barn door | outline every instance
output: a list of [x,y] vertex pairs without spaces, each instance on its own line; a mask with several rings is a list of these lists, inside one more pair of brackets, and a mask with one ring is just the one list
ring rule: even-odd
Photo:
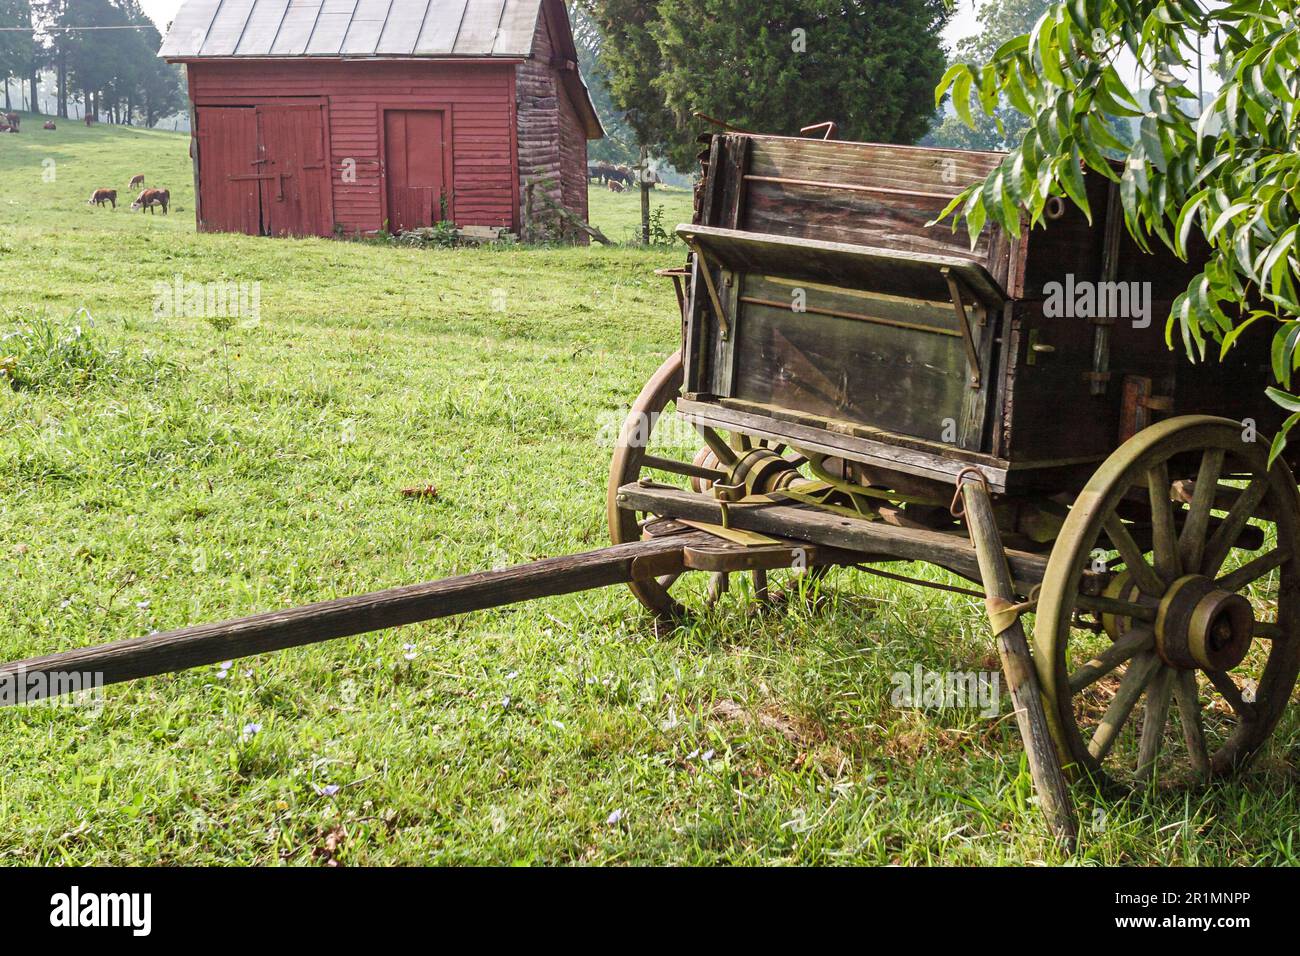
[[198,225],[200,231],[257,234],[261,231],[259,185],[256,176],[258,149],[256,114],[252,107],[200,107],[197,112],[197,132],[199,155],[200,218]]
[[387,110],[384,114],[384,174],[388,229],[393,234],[416,228],[430,226],[445,218],[443,207],[445,196],[444,144],[444,112],[431,110]]
[[333,227],[329,192],[330,184],[326,159],[323,111],[319,105],[285,106],[257,106],[258,137],[261,151],[259,179],[263,233],[272,236],[330,236]]

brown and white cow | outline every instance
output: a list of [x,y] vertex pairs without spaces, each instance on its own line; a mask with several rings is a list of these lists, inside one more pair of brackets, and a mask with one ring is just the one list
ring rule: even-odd
[[145,174],[137,174],[130,179],[129,188],[134,189],[138,187],[143,187],[145,183]]
[[161,206],[165,215],[168,214],[170,202],[170,190],[156,189],[144,189],[132,204],[131,209],[139,209],[142,213],[147,207],[153,215],[155,206]]
[[15,112],[8,112],[3,115],[4,119],[13,131],[17,132],[20,128],[21,116]]
[[110,204],[114,210],[116,206],[117,191],[112,189],[103,188],[95,190],[87,203],[89,205],[101,206],[105,204]]
[[43,125],[43,129],[48,130],[54,130],[57,128],[55,122],[51,120],[47,120]]

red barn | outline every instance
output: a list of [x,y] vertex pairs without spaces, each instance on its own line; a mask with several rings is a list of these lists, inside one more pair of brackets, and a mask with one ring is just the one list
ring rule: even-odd
[[[159,56],[187,65],[192,112],[198,226],[202,230],[281,236],[353,234],[385,229],[394,232],[449,220],[461,226],[524,227],[553,236],[575,232],[555,207],[587,221],[587,141],[604,133],[578,69],[572,29],[563,0],[186,0],[169,31]],[[531,210],[522,206],[531,192]]]

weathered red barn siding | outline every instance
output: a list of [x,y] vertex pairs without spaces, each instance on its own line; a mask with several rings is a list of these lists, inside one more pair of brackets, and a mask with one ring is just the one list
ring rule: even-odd
[[[319,98],[327,102],[327,135],[330,146],[332,192],[335,222],[347,233],[379,230],[385,220],[381,177],[383,109],[445,109],[450,113],[451,169],[444,171],[451,188],[449,215],[459,224],[517,228],[518,179],[514,160],[516,61],[457,63],[422,61],[355,61],[288,60],[284,61],[205,61],[189,63],[190,94],[197,106],[272,104],[288,98]],[[349,159],[355,162],[356,182],[345,182],[342,174]]]

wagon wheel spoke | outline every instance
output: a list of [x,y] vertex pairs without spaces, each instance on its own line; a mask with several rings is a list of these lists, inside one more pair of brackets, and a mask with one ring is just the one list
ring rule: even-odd
[[1145,710],[1140,739],[1139,754],[1136,773],[1140,777],[1154,777],[1168,719],[1172,695],[1175,671],[1167,665],[1161,665],[1147,689]]
[[642,463],[642,468],[666,472],[684,477],[697,478],[708,481],[724,481],[728,478],[725,473],[712,469],[702,467],[693,463],[680,461],[659,456],[646,455]]
[[1174,506],[1170,493],[1172,487],[1167,462],[1163,462],[1148,471],[1147,476],[1153,526],[1153,548],[1156,571],[1167,584],[1182,576],[1182,565],[1178,545]]
[[1217,585],[1227,591],[1240,591],[1276,570],[1292,559],[1289,550],[1285,548],[1277,548],[1254,559],[1233,572],[1218,579]]
[[1144,594],[1157,597],[1163,594],[1166,585],[1153,568],[1146,562],[1142,551],[1117,513],[1111,513],[1105,521],[1105,531],[1111,542],[1119,552],[1133,580]]
[[701,437],[723,466],[729,468],[737,463],[738,457],[727,441],[709,426],[697,424],[696,427]]
[[1182,567],[1190,569],[1201,567],[1208,526],[1220,476],[1222,472],[1225,456],[1224,450],[1216,448],[1206,451],[1202,458],[1195,483],[1193,497],[1179,543]]
[[1247,523],[1262,502],[1269,488],[1268,476],[1261,476],[1253,479],[1246,489],[1232,506],[1227,516],[1206,546],[1200,568],[1202,574],[1213,577],[1217,575]]
[[1229,674],[1221,671],[1207,671],[1207,676],[1215,688],[1230,706],[1238,717],[1244,720],[1253,716],[1254,706],[1246,701],[1240,688]]
[[1136,704],[1162,664],[1154,652],[1147,651],[1140,654],[1131,661],[1116,693],[1101,720],[1088,746],[1089,753],[1098,761],[1104,760],[1118,739],[1121,731],[1131,714]]
[[1210,763],[1204,733],[1199,689],[1195,672],[1189,671],[1179,671],[1174,676],[1173,689],[1179,712],[1184,741],[1194,771],[1198,776],[1205,777],[1210,773]]
[[1127,662],[1140,653],[1154,649],[1154,636],[1150,628],[1135,628],[1094,658],[1083,665],[1071,674],[1069,681],[1070,691],[1075,694],[1089,687]]
[[730,574],[718,572],[710,574],[708,590],[708,606],[712,607],[719,603],[730,589]]

